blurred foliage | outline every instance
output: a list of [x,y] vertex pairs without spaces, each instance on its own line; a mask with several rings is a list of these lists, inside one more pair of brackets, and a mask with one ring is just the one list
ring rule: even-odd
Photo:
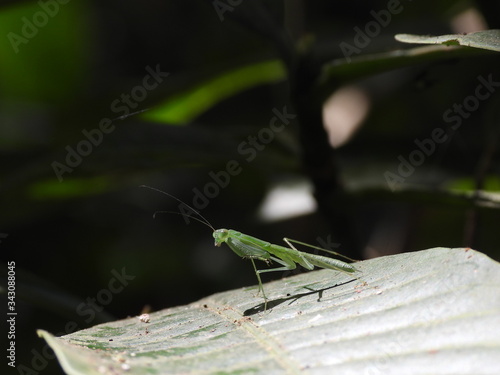
[[[151,216],[155,210],[178,210],[177,202],[138,185],[152,185],[193,204],[194,189],[202,190],[233,160],[242,168],[201,210],[215,227],[229,227],[277,243],[286,235],[313,244],[330,236],[341,245],[338,251],[361,258],[438,246],[470,246],[499,260],[497,231],[499,158],[498,151],[500,94],[495,91],[454,130],[442,119],[445,112],[474,93],[480,76],[500,81],[498,54],[465,47],[415,46],[396,42],[394,34],[439,35],[457,33],[456,15],[473,6],[486,21],[485,28],[500,28],[499,4],[483,1],[401,2],[402,11],[392,15],[389,23],[347,62],[341,44],[354,44],[356,32],[374,20],[374,13],[386,9],[387,1],[361,2],[246,1],[220,14],[209,0],[146,2],[120,1],[70,1],[65,4],[47,0],[43,2],[9,1],[0,7],[0,102],[1,208],[0,225],[2,262],[15,261],[18,272],[18,362],[30,366],[35,351],[44,347],[35,337],[35,328],[62,333],[73,320],[79,329],[99,323],[105,316],[84,314],[77,306],[108,288],[113,270],[135,276],[125,288],[97,308],[119,318],[139,314],[146,305],[156,309],[187,303],[214,292],[256,283],[251,266],[225,249],[212,247],[211,232],[197,223],[188,226],[179,215]],[[322,101],[343,85],[354,84],[370,99],[370,112],[354,136],[342,146],[332,150],[321,120]],[[272,185],[304,178],[312,182],[321,212],[274,223],[262,223],[256,215],[257,209]],[[435,128],[445,128],[449,136],[394,192],[388,185],[383,173],[397,171],[400,161],[416,149],[415,140],[429,138]],[[250,160],[241,148],[270,124],[274,116],[285,108],[296,117]],[[45,293],[34,292],[33,285],[43,285]],[[53,166],[63,168],[57,177]],[[53,311],[62,312],[56,320]],[[281,275],[266,275],[268,280]]]

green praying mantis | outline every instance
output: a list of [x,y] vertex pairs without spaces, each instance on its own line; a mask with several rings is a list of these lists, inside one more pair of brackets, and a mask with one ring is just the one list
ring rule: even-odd
[[[222,243],[226,243],[232,251],[242,258],[247,258],[251,260],[259,285],[259,289],[257,294],[261,291],[264,301],[264,310],[267,310],[267,305],[268,299],[264,290],[260,275],[261,273],[294,270],[298,264],[309,270],[313,270],[315,266],[320,268],[329,269],[351,274],[359,271],[355,267],[348,263],[335,259],[320,255],[307,253],[297,250],[293,243],[326,252],[346,259],[354,262],[356,261],[336,252],[287,238],[282,239],[289,247],[282,246],[270,243],[249,235],[230,229],[215,229],[207,219],[196,210],[173,195],[152,187],[142,185],[142,186],[166,195],[174,199],[189,209],[193,213],[199,217],[188,216],[212,229],[215,242],[215,246],[220,247]],[[265,269],[257,269],[254,260],[259,260],[264,262],[269,265],[273,261],[282,265],[280,267]],[[154,213],[171,213],[183,215],[183,213],[171,211],[158,211]]]

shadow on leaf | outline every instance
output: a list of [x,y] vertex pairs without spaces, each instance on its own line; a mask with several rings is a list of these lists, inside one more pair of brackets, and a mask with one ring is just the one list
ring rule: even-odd
[[[355,279],[339,284],[317,290],[314,290],[308,287],[303,287],[311,291],[292,295],[287,294],[287,298],[281,298],[267,301],[267,310],[271,309],[290,300],[289,304],[290,304],[296,301],[300,298],[314,294],[318,293],[318,297],[317,302],[320,302],[323,297],[323,292],[327,290],[331,289],[348,284],[357,280]],[[254,315],[258,313],[266,311],[265,306],[265,302],[244,311],[243,316],[249,316]]]

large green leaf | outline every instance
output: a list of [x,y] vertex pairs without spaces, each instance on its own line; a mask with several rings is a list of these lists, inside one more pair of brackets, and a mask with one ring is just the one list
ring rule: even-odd
[[121,373],[124,369],[130,374],[303,374],[500,374],[500,265],[481,253],[468,249],[435,248],[429,250],[383,257],[357,263],[361,276],[359,280],[330,270],[322,270],[279,280],[265,285],[270,300],[267,312],[262,312],[262,299],[254,296],[254,291],[243,289],[220,293],[191,304],[152,313],[149,322],[143,322],[136,317],[98,326],[58,338],[44,331],[38,331],[55,351],[62,366],[68,374],[86,374]]

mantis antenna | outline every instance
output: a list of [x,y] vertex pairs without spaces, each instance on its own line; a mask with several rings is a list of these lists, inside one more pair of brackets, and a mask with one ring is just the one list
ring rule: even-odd
[[[189,215],[190,218],[195,220],[207,226],[213,230],[214,231],[216,230],[215,229],[207,219],[199,212],[189,205],[178,198],[168,193],[156,188],[145,185],[141,185],[140,187],[147,188],[158,192],[168,196],[177,201],[188,208],[193,212],[199,216],[199,218]],[[184,216],[184,214],[179,212],[173,211],[156,211],[153,215],[154,218],[158,213],[170,213],[179,215]]]

